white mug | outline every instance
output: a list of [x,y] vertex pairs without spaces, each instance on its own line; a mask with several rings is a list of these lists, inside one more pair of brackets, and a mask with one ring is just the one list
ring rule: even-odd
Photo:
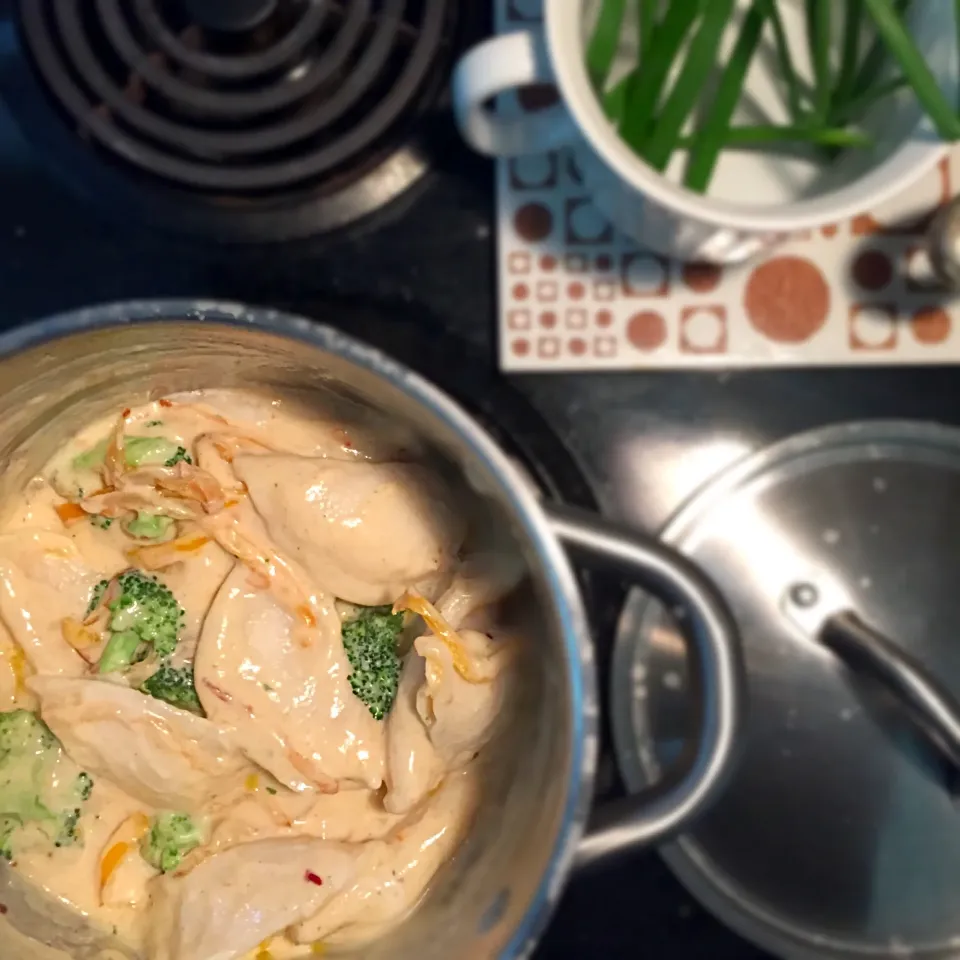
[[[539,153],[566,147],[572,149],[582,178],[598,209],[620,230],[647,248],[678,259],[725,264],[741,262],[795,232],[826,226],[874,208],[927,174],[947,152],[909,90],[885,99],[866,121],[868,129],[879,124],[875,148],[848,151],[814,190],[768,204],[748,201],[763,191],[758,177],[775,177],[785,161],[748,153],[728,158],[725,179],[744,199],[693,194],[644,163],[618,135],[590,85],[584,55],[585,0],[543,0],[544,28],[496,36],[467,51],[455,69],[453,85],[455,115],[463,137],[476,151],[499,158]],[[933,71],[950,97],[956,99],[957,55],[951,0],[926,0],[914,6],[911,30]],[[555,83],[561,101],[548,109],[514,118],[499,115],[487,106],[494,97],[529,85]],[[792,31],[790,47],[803,50],[803,37]]]

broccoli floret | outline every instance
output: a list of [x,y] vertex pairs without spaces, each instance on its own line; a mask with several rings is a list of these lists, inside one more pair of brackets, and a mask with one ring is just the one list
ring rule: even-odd
[[113,522],[113,518],[91,514],[90,519],[91,524],[101,529],[109,529]]
[[90,798],[92,793],[94,784],[92,778],[85,772],[81,772],[78,777],[77,782],[77,790],[81,800],[85,801]]
[[22,825],[22,821],[17,817],[10,815],[0,816],[0,856],[9,861],[13,860],[13,841],[16,830]]
[[106,578],[97,583],[93,589],[86,611],[85,616],[89,616],[100,604],[105,591],[110,582]]
[[149,832],[141,843],[141,854],[145,860],[157,869],[165,873],[172,871],[179,866],[184,856],[204,842],[203,832],[195,821],[187,814],[174,812],[165,812],[154,816]]
[[399,682],[400,662],[397,650],[397,639],[403,627],[403,613],[393,614],[389,607],[370,607],[362,610],[357,617],[344,623],[342,627],[342,643],[353,672],[347,677],[353,692],[368,708],[375,719],[382,720],[390,710],[396,696]]
[[56,738],[46,725],[30,711],[23,709],[0,713],[0,763],[4,762],[9,756],[20,755],[28,753],[38,754],[50,749],[57,744]]
[[62,818],[60,827],[55,840],[55,845],[57,848],[74,845],[79,838],[78,827],[81,812],[80,808],[76,808],[65,813]]
[[153,465],[164,462],[176,453],[178,445],[162,437],[126,436],[124,440],[124,455],[126,463],[133,468],[146,465]]
[[116,672],[143,660],[152,653],[159,659],[169,657],[175,650],[185,614],[170,590],[155,577],[136,569],[120,574],[116,579],[120,595],[107,603],[111,614],[108,624],[110,635],[99,664],[99,673]]
[[193,463],[192,459],[184,447],[178,446],[173,454],[168,459],[164,461],[164,466],[170,467],[181,461],[191,464]]
[[75,470],[95,470],[101,466],[104,462],[109,443],[106,439],[73,458],[72,464]]
[[188,664],[177,669],[166,662],[160,666],[159,670],[146,680],[139,690],[176,707],[205,717],[195,686],[193,667]]
[[175,522],[172,518],[142,511],[138,511],[135,519],[131,520],[125,524],[125,530],[132,536],[143,539],[159,540],[168,535]]
[[[133,467],[162,464],[169,466],[181,460],[193,463],[185,448],[163,437],[139,436],[125,436],[124,441],[124,458],[128,466]],[[109,444],[109,440],[104,440],[73,459],[73,467],[78,470],[95,470],[103,464]]]
[[77,774],[72,763],[64,754],[57,739],[36,715],[26,710],[15,710],[0,714],[0,855],[13,860],[14,849],[28,830],[57,847],[74,845],[80,841],[79,826],[83,804],[91,797],[94,781],[84,772]]

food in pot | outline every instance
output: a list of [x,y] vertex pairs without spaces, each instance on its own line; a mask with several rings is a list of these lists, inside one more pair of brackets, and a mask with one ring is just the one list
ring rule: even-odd
[[509,708],[516,649],[497,618],[498,604],[516,588],[522,569],[514,556],[485,548],[490,532],[472,528],[470,499],[431,465],[411,438],[379,427],[369,414],[323,415],[294,400],[239,391],[200,391],[127,409],[81,430],[9,508],[0,545],[0,953],[16,957],[37,941],[79,960],[107,955],[154,960],[280,959],[382,936],[408,915],[465,838],[479,801],[478,760]]

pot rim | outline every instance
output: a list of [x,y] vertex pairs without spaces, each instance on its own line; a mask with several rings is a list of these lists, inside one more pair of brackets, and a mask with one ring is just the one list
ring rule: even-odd
[[[587,618],[572,566],[533,493],[520,478],[505,452],[472,416],[438,387],[386,354],[327,325],[295,314],[237,302],[205,299],[163,298],[111,302],[59,313],[23,324],[0,335],[0,359],[76,334],[138,323],[204,323],[253,328],[303,342],[362,368],[382,379],[431,411],[481,461],[519,521],[541,565],[552,602],[556,607],[569,670],[567,684],[573,710],[571,757],[562,817],[549,860],[534,896],[500,955],[502,959],[526,957],[532,952],[559,899],[573,862],[590,808],[598,747],[598,700],[592,643]],[[507,905],[508,889],[497,895],[476,934],[480,937],[496,924]]]

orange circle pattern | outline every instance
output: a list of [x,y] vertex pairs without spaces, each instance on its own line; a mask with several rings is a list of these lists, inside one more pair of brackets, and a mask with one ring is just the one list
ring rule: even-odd
[[930,306],[921,309],[914,313],[911,319],[910,324],[915,339],[922,344],[932,345],[943,343],[950,335],[952,323],[950,315],[941,307]]
[[[579,236],[572,228],[571,214],[582,207],[587,189],[569,160],[551,151],[529,169],[509,166],[508,191],[501,199],[500,213],[515,245],[504,261],[506,305],[502,318],[509,356],[556,362],[593,358],[620,366],[632,354],[634,366],[673,366],[674,356],[686,367],[685,355],[708,352],[706,317],[730,321],[729,355],[767,366],[769,358],[786,356],[800,363],[833,363],[847,355],[856,363],[873,361],[883,346],[896,363],[895,351],[904,350],[903,361],[917,356],[917,349],[948,361],[960,342],[952,332],[953,308],[932,298],[922,276],[913,277],[911,258],[918,248],[917,228],[885,227],[870,212],[845,223],[795,233],[789,247],[765,250],[760,259],[730,268],[701,263],[669,263],[604,233],[603,239]],[[523,108],[534,112],[555,102],[556,91],[539,86],[520,93]],[[941,203],[957,190],[959,153],[940,166]],[[878,344],[880,324],[894,331],[890,343]],[[858,330],[870,334],[860,342]]]
[[630,342],[637,349],[646,352],[650,352],[663,345],[667,336],[667,325],[663,316],[657,312],[649,311],[643,311],[632,316],[627,325],[627,335]]
[[754,268],[747,282],[744,299],[747,317],[756,330],[770,340],[778,343],[797,344],[809,340],[822,328],[828,318],[830,306],[830,291],[827,282],[819,268],[808,259],[795,256],[781,256]]

